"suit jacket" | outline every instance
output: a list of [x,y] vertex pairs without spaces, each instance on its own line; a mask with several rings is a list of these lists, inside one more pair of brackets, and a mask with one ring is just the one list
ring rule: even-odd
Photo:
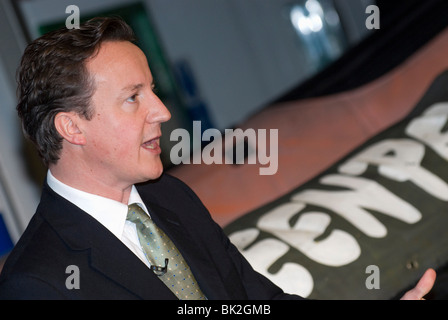
[[[45,183],[43,188],[41,200],[36,212],[25,231],[6,261],[0,279],[0,298],[8,299],[177,299],[159,278],[118,239],[102,225],[88,214],[57,194]],[[284,294],[281,290],[266,278],[256,272],[252,268],[211,217],[207,210],[191,189],[174,177],[164,174],[160,179],[136,186],[155,223],[168,234],[185,258],[203,291],[209,299],[268,299],[299,298]],[[76,266],[79,273],[79,288],[68,289],[65,282],[75,275],[68,266]]]

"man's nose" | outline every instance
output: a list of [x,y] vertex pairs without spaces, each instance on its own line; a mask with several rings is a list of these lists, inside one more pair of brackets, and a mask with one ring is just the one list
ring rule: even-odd
[[167,121],[171,119],[171,114],[168,109],[160,99],[156,96],[154,96],[153,104],[152,102],[150,107],[149,105],[150,110],[147,120],[148,122],[157,123],[162,123]]

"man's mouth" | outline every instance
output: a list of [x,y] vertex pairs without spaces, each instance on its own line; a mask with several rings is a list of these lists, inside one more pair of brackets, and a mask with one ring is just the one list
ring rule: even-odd
[[152,139],[145,142],[142,145],[143,148],[151,150],[158,150],[160,149],[159,142],[159,137]]

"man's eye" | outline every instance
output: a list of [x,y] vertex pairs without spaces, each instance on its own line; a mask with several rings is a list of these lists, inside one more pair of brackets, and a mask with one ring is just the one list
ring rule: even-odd
[[138,94],[135,94],[133,95],[127,99],[125,100],[128,102],[132,103],[136,102],[136,97],[137,99]]

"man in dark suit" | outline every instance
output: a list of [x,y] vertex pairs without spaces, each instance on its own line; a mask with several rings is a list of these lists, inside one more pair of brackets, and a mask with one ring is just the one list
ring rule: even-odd
[[[8,258],[0,277],[0,298],[9,299],[184,299],[177,288],[161,279],[179,277],[179,273],[171,273],[177,258],[165,259],[165,265],[155,263],[150,242],[141,241],[143,233],[134,222],[127,220],[130,204],[134,204],[164,232],[159,236],[165,240],[167,236],[175,245],[168,250],[175,250],[183,259],[185,273],[191,278],[199,298],[216,299],[300,299],[286,293],[254,270],[231,243],[193,192],[182,182],[162,172],[159,141],[161,134],[161,124],[170,119],[170,113],[154,93],[154,81],[143,52],[134,45],[132,31],[122,20],[114,18],[102,18],[89,21],[79,29],[61,30],[47,34],[31,43],[25,51],[19,71],[19,97],[18,110],[26,134],[35,144],[44,162],[49,168],[40,203],[26,230]],[[407,294],[407,298],[420,298],[430,290],[435,276],[431,269],[422,279],[416,288]]]

